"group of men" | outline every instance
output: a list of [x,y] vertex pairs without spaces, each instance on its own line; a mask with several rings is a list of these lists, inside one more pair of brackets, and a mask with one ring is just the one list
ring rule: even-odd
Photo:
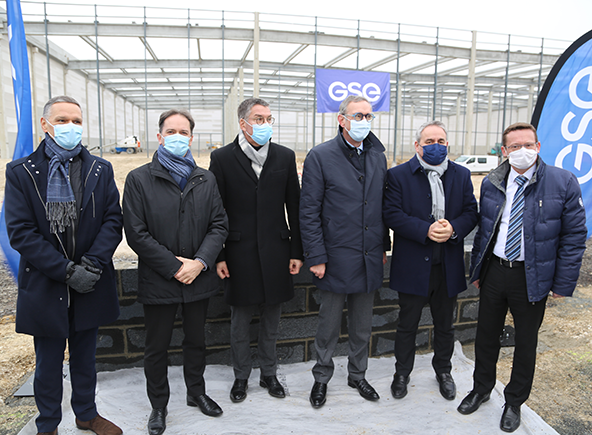
[[464,239],[478,223],[469,275],[481,292],[473,389],[457,408],[462,415],[472,413],[488,400],[495,383],[499,341],[508,307],[514,316],[516,346],[511,380],[505,390],[506,403],[499,427],[511,433],[520,425],[520,406],[529,396],[534,374],[538,330],[542,322],[547,295],[570,296],[575,288],[586,240],[585,213],[577,178],[568,172],[545,164],[538,155],[541,146],[533,126],[518,122],[504,131],[502,153],[509,158],[483,180],[478,211],[469,171],[448,159],[447,131],[441,122],[431,121],[418,128],[413,159],[387,170],[384,147],[372,131],[372,104],[362,96],[348,96],[341,104],[338,116],[339,130],[334,138],[311,149],[305,161],[300,189],[294,152],[271,141],[274,121],[268,102],[255,98],[245,100],[238,108],[239,133],[233,142],[211,153],[210,171],[196,166],[190,150],[195,122],[187,110],[170,110],[160,115],[157,149],[151,162],[129,173],[125,184],[122,213],[110,163],[90,154],[81,144],[83,118],[79,103],[63,95],[47,102],[40,122],[46,137],[32,155],[7,164],[5,202],[7,228],[12,246],[21,254],[16,331],[33,335],[37,362],[34,383],[38,434],[56,434],[61,417],[62,367],[66,342],[69,348],[73,409],[78,427],[103,435],[121,435],[121,429],[98,414],[95,403],[95,352],[98,327],[116,320],[119,314],[112,257],[125,229],[128,245],[138,254],[138,301],[143,304],[146,330],[144,365],[148,396],[152,409],[147,426],[150,435],[164,433],[170,392],[167,374],[168,348],[179,310],[183,325],[183,365],[187,404],[214,418],[224,412],[205,390],[205,323],[209,298],[219,290],[221,280],[231,312],[231,354],[235,378],[229,397],[235,404],[246,399],[252,365],[250,325],[254,314],[259,317],[257,348],[261,386],[278,399],[287,395],[276,375],[278,360],[276,350],[282,304],[294,296],[292,279],[306,262],[319,293],[320,304],[315,345],[314,382],[309,399],[315,409],[325,405],[345,306],[348,332],[348,384],[367,400],[378,401],[379,395],[366,379],[375,292],[382,286],[386,252],[391,250],[389,227],[393,233],[390,287],[398,292],[400,309],[395,341],[396,366],[391,391],[395,399],[405,398],[414,362],[416,334],[424,305],[429,304],[434,323],[434,355],[432,363],[442,396],[450,401],[456,398],[456,384],[451,376],[456,298],[465,288]]

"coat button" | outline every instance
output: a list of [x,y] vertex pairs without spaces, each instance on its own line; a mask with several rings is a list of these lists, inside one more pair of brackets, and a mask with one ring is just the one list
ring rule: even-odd
[[424,259],[426,262],[429,261],[429,257],[425,256],[427,257],[424,257]]
[[431,194],[429,192],[427,195],[428,198],[431,198]]
[[367,256],[368,255],[368,251],[365,251],[365,255]]
[[365,229],[366,230],[368,230],[368,226],[366,224]]
[[359,179],[359,181],[362,181],[363,180],[363,176],[360,176]]
[[365,202],[364,200],[364,204],[367,205],[368,203],[367,199]]
[[26,269],[25,267],[25,271],[28,272],[30,271],[30,268],[27,267]]

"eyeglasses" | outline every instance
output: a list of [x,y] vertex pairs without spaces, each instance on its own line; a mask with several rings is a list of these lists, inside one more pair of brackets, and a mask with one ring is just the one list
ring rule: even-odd
[[259,116],[252,119],[254,124],[262,125],[265,123],[269,123],[267,124],[273,125],[275,121],[275,118],[271,116],[270,115],[267,119]]
[[511,152],[515,151],[524,147],[528,149],[536,149],[537,144],[536,142],[534,143],[518,144],[514,144],[506,146],[506,149]]
[[342,114],[342,116],[346,117],[350,117],[356,121],[361,121],[365,118],[368,122],[372,122],[375,117],[375,115],[371,113],[364,114],[359,112],[356,113],[352,115],[350,114]]

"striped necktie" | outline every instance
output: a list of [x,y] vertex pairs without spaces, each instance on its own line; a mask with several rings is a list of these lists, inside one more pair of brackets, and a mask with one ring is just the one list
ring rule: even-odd
[[506,258],[510,261],[515,261],[519,256],[521,252],[521,241],[523,222],[524,200],[524,190],[528,179],[521,175],[514,180],[518,183],[518,188],[513,199],[505,247],[505,252]]

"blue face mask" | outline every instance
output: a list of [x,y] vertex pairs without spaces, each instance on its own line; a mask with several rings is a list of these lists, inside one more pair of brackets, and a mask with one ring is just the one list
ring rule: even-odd
[[262,125],[254,124],[256,125],[250,125],[245,119],[245,122],[253,128],[253,132],[251,138],[258,144],[262,146],[266,144],[271,138],[273,132],[272,125],[266,122]]
[[448,147],[437,143],[429,145],[423,146],[423,160],[430,165],[435,166],[440,165],[445,159],[447,155]]
[[48,124],[54,128],[54,134],[53,138],[56,143],[61,147],[67,150],[71,150],[81,143],[83,128],[80,126],[72,123],[62,124],[53,125],[46,120],[47,124]]
[[371,129],[371,123],[366,120],[356,121],[351,119],[350,124],[350,129],[348,132],[350,136],[354,141],[359,142],[363,141],[368,135]]
[[178,134],[174,134],[172,135],[164,136],[164,147],[166,150],[179,157],[184,157],[189,149],[189,137]]

